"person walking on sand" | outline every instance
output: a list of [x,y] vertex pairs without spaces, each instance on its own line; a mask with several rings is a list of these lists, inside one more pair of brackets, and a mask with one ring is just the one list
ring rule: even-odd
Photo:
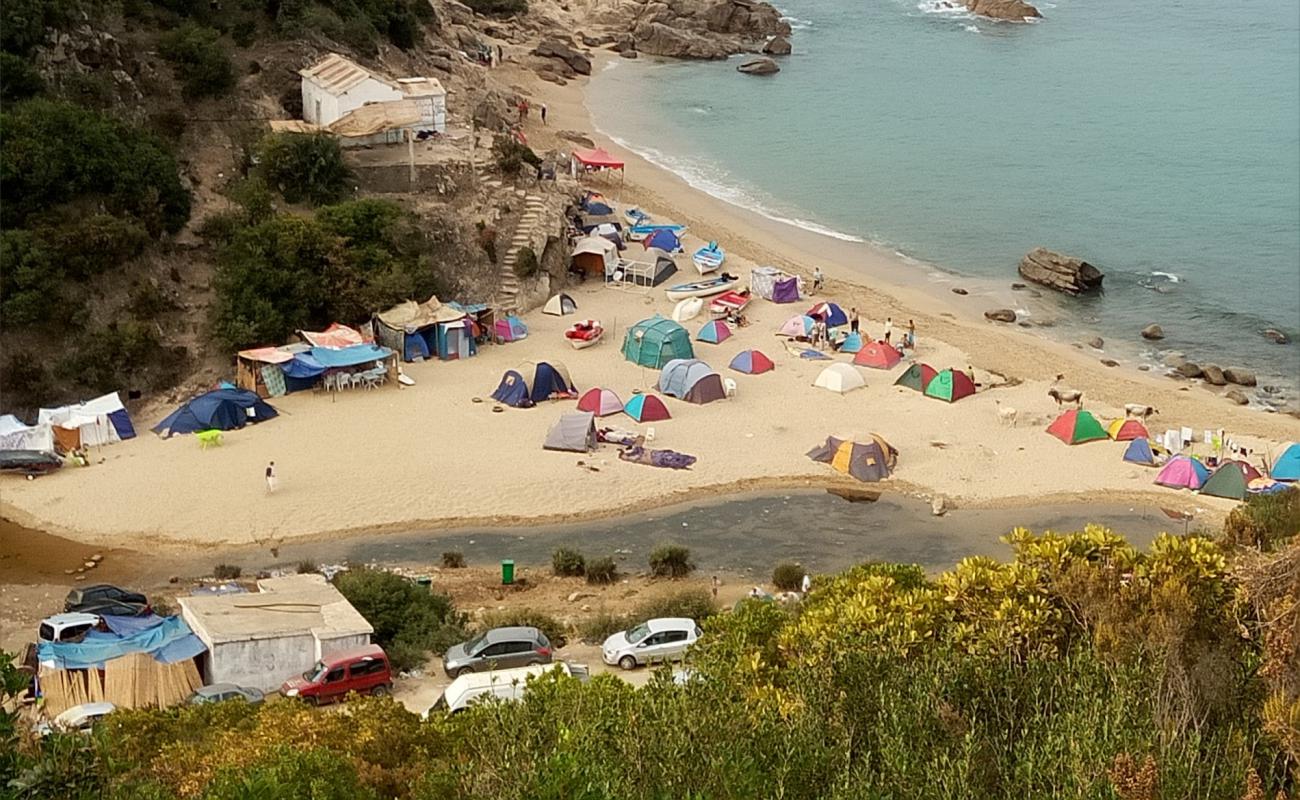
[[856,308],[851,308],[850,323],[851,332],[855,334],[859,332],[860,322],[859,313]]
[[540,107],[540,115],[543,125],[547,125],[547,113],[548,111],[546,103],[542,103]]
[[908,326],[908,331],[906,337],[906,346],[910,349],[915,350],[916,345],[915,340],[915,325],[914,320],[909,319]]
[[719,590],[721,583],[719,578],[717,575],[713,575],[711,581],[712,595],[714,600],[716,601],[718,596]]
[[824,281],[824,276],[819,266],[814,268],[813,275],[813,283],[812,292],[815,294],[820,292]]
[[884,341],[888,342],[890,340],[892,332],[892,317],[887,317],[884,327]]
[[275,467],[275,462],[271,461],[266,468],[265,475],[266,484],[268,493],[274,493],[277,485],[277,479]]

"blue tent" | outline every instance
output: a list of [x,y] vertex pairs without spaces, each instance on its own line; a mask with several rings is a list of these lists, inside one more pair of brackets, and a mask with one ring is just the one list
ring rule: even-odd
[[549,399],[554,394],[570,394],[576,392],[576,387],[572,386],[559,369],[546,362],[538,362],[535,367],[529,398],[536,403]]
[[1130,442],[1123,456],[1124,461],[1145,466],[1156,466],[1157,464],[1152,450],[1149,441],[1143,438],[1136,438]]
[[646,249],[653,248],[658,248],[668,253],[672,253],[681,249],[681,244],[679,238],[673,231],[661,228],[652,232],[644,239],[642,243]]
[[595,216],[603,216],[613,214],[613,210],[607,203],[603,202],[601,195],[595,193],[586,195],[581,202],[581,208],[588,214]]
[[1270,474],[1273,479],[1279,481],[1300,481],[1300,442],[1289,445],[1276,460]]
[[529,388],[521,374],[513,370],[507,370],[504,375],[496,390],[492,393],[491,397],[496,400],[512,407],[525,407],[533,404],[529,395]]
[[151,430],[165,438],[177,433],[190,433],[210,429],[229,430],[241,428],[247,424],[261,422],[278,416],[276,410],[258,396],[255,392],[237,389],[218,389],[196,397],[182,405]]
[[850,332],[841,342],[838,348],[839,352],[856,354],[864,347],[864,341],[860,333],[854,332]]
[[693,386],[706,376],[714,373],[710,366],[699,359],[675,359],[667,363],[662,370],[658,385],[659,391],[665,394],[683,399]]

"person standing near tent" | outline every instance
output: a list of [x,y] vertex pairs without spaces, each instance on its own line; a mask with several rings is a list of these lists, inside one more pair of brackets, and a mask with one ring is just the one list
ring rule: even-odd
[[824,282],[824,276],[819,266],[815,266],[813,273],[813,283],[812,292],[815,294],[820,292]]
[[859,333],[860,322],[859,313],[856,308],[851,308],[850,321],[850,328],[852,333]]
[[274,493],[277,485],[277,479],[275,465],[275,461],[270,461],[265,471],[265,477],[268,493]]
[[915,350],[915,324],[914,320],[909,319],[905,345],[910,349]]
[[884,327],[883,341],[887,343],[890,342],[892,331],[892,317],[887,317]]

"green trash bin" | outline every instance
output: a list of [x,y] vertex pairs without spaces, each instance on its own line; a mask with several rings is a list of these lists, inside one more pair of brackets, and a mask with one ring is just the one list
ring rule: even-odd
[[514,578],[514,571],[515,565],[513,560],[506,559],[501,561],[501,565],[502,585],[509,585],[513,584]]

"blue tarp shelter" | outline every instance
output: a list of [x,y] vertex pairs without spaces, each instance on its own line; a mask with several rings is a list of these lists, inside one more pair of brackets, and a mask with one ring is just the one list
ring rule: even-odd
[[118,617],[105,615],[103,619],[111,631],[107,632],[91,629],[81,642],[39,642],[37,646],[38,659],[44,664],[63,669],[102,669],[106,662],[134,653],[147,653],[160,663],[169,664],[193,658],[206,651],[206,647],[179,616]]
[[177,433],[191,433],[208,429],[229,430],[241,428],[247,424],[261,422],[278,416],[276,410],[254,392],[240,389],[218,389],[195,397],[179,407],[151,430],[165,438]]
[[528,385],[520,373],[514,370],[507,370],[498,386],[491,396],[494,400],[513,407],[523,407],[532,405]]

